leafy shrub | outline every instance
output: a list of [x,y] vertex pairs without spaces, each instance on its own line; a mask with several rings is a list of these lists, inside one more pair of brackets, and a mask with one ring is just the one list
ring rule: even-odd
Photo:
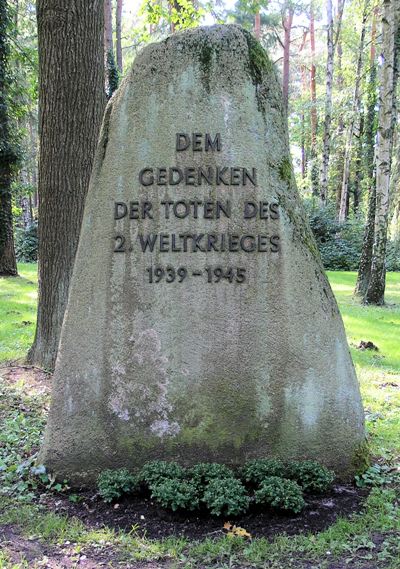
[[151,496],[165,508],[171,509],[175,511],[179,509],[193,510],[199,507],[199,494],[196,485],[188,481],[179,479],[170,479],[166,478],[154,484],[151,487],[152,492]]
[[185,473],[184,469],[180,465],[175,462],[170,462],[158,460],[147,462],[142,468],[138,477],[140,481],[146,483],[151,488],[156,484],[157,484],[165,479],[174,479],[178,480],[183,478]]
[[30,226],[25,229],[23,228],[19,228],[16,230],[15,241],[15,249],[17,260],[20,262],[36,262],[38,258],[38,246],[37,223],[33,222]]
[[301,487],[294,481],[281,478],[277,476],[271,476],[264,479],[260,485],[259,489],[255,493],[255,501],[259,504],[266,504],[275,508],[298,513],[304,508],[305,504]]
[[131,474],[126,468],[115,470],[105,470],[98,476],[97,485],[99,493],[105,502],[111,502],[119,498],[123,495],[134,491],[137,487],[137,477]]
[[235,516],[248,510],[250,500],[248,496],[245,488],[240,481],[234,478],[232,479],[225,478],[223,479],[214,479],[209,482],[204,493],[203,500],[211,514],[219,516],[222,514]]
[[285,469],[283,462],[278,459],[255,459],[247,462],[241,471],[241,476],[244,481],[252,485],[257,486],[267,477],[274,476],[283,476]]
[[211,480],[218,479],[232,479],[235,477],[233,472],[230,468],[225,465],[217,463],[200,463],[187,470],[187,478],[198,487],[203,487],[207,485]]
[[377,486],[381,486],[392,483],[396,482],[400,482],[399,468],[395,468],[385,465],[374,464],[367,469],[363,474],[357,475],[355,478],[357,487]]
[[305,492],[311,492],[319,493],[326,492],[331,486],[335,478],[335,473],[315,461],[295,461],[288,464],[285,473],[285,477],[295,481],[302,487]]

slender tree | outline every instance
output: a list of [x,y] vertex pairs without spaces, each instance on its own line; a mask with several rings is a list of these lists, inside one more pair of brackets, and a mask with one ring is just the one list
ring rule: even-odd
[[325,118],[324,120],[323,143],[322,164],[320,182],[320,199],[322,207],[326,205],[328,196],[328,174],[330,154],[331,133],[332,111],[332,90],[333,84],[334,62],[335,49],[340,33],[344,4],[344,0],[339,0],[338,5],[337,21],[336,26],[336,38],[335,36],[334,23],[332,7],[332,0],[327,0],[327,51],[326,74]]
[[9,85],[8,64],[9,52],[10,54],[7,31],[8,33],[9,18],[8,5],[6,0],[0,0],[0,275],[5,276],[13,276],[17,275],[17,269],[14,245],[13,232],[12,204],[11,187],[13,166],[17,159],[17,154],[11,140],[8,110],[8,96],[7,96]]
[[282,24],[284,32],[283,52],[283,97],[284,105],[287,111],[288,105],[289,84],[290,68],[290,55],[291,35],[293,20],[294,11],[292,6],[290,3],[285,10],[282,16]]
[[349,190],[350,167],[351,163],[353,141],[358,123],[360,114],[361,94],[361,86],[364,48],[365,43],[366,25],[368,14],[368,8],[369,0],[365,0],[364,5],[360,38],[357,62],[354,92],[352,110],[347,129],[346,141],[344,159],[343,176],[342,181],[340,207],[338,219],[341,224],[347,219],[348,212]]
[[314,4],[312,0],[310,7],[310,39],[311,57],[310,80],[310,87],[311,109],[310,113],[311,119],[311,177],[312,193],[316,196],[318,193],[318,177],[316,161],[317,155],[317,133],[318,121],[317,110],[316,87],[316,76],[315,53],[315,27]]
[[116,50],[117,66],[120,74],[122,74],[123,69],[122,50],[122,16],[123,0],[117,0],[116,11]]
[[376,114],[377,94],[376,78],[377,74],[376,55],[376,27],[378,12],[378,7],[374,7],[371,30],[370,59],[369,57],[370,65],[369,78],[367,88],[367,98],[366,121],[364,132],[364,169],[365,175],[368,185],[368,198],[367,215],[364,233],[362,249],[355,291],[356,295],[364,296],[367,290],[370,279],[374,234],[376,203],[375,159]]
[[381,57],[382,63],[381,67],[379,97],[378,136],[376,147],[376,203],[374,237],[370,279],[364,299],[365,303],[370,304],[383,305],[386,280],[386,252],[389,212],[391,164],[393,141],[395,110],[395,93],[397,77],[396,63],[399,46],[399,6],[398,1],[390,0],[384,0],[382,18],[382,48]]
[[58,348],[61,327],[68,296],[68,292],[79,235],[85,198],[87,191],[94,153],[105,104],[104,85],[103,0],[74,0],[73,9],[70,0],[37,0],[37,15],[39,55],[40,158],[39,165],[39,297],[37,325],[35,339],[28,357],[31,362],[48,369],[53,368]]

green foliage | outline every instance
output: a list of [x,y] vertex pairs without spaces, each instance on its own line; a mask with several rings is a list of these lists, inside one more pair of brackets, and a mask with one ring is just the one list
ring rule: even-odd
[[368,468],[365,472],[355,477],[357,487],[377,486],[381,486],[394,483],[400,483],[400,464],[395,468],[385,464],[374,464]]
[[114,56],[112,49],[107,52],[107,97],[110,98],[117,89],[119,84],[119,75]]
[[15,249],[18,262],[27,262],[29,263],[36,262],[38,257],[38,242],[37,223],[34,222],[26,228],[17,228],[15,236]]
[[181,30],[198,26],[202,17],[206,13],[200,2],[195,5],[191,0],[176,0],[170,3],[161,1],[155,2],[152,0],[143,0],[141,10],[141,14],[145,16],[147,23],[154,25],[160,25],[164,21],[174,26],[176,30]]
[[100,473],[97,480],[97,485],[99,493],[105,502],[111,502],[119,498],[125,494],[133,493],[137,488],[138,484],[137,477],[132,474],[126,469],[122,468],[123,469],[113,470],[109,469]]
[[189,481],[178,479],[170,479],[166,478],[156,483],[151,485],[151,496],[165,508],[175,511],[179,509],[183,509],[191,511],[197,509],[200,501],[199,496],[198,487]]
[[150,488],[166,479],[171,479],[178,480],[184,478],[185,472],[181,466],[175,462],[170,462],[158,460],[148,462],[143,466],[138,475],[138,479],[142,482],[146,483]]
[[356,217],[350,217],[344,224],[338,224],[337,217],[334,207],[318,208],[314,206],[312,200],[305,204],[308,211],[310,225],[315,237],[322,259],[325,268],[331,270],[357,270],[361,253],[364,230],[364,221]]
[[281,510],[290,511],[298,513],[304,508],[305,504],[301,487],[294,481],[281,478],[277,476],[265,477],[259,488],[255,493],[255,500],[257,504],[265,504]]
[[204,493],[203,500],[211,514],[218,516],[223,515],[232,516],[236,516],[247,511],[250,501],[245,488],[239,480],[235,479],[215,479],[210,481]]
[[323,493],[330,489],[335,478],[335,473],[315,461],[295,461],[288,464],[285,470],[285,477],[295,481],[300,485],[305,492],[316,493]]
[[233,479],[234,475],[233,471],[225,465],[217,463],[200,463],[187,470],[186,477],[198,487],[204,486],[208,484],[211,480],[218,479]]
[[284,476],[285,466],[283,462],[277,459],[254,459],[247,462],[241,470],[241,476],[244,481],[254,486],[258,486],[266,477],[272,477],[270,476],[280,477]]

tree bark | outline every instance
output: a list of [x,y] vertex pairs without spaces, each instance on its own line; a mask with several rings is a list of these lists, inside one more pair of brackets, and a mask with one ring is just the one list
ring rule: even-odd
[[47,369],[53,368],[57,352],[61,327],[68,296],[68,292],[79,235],[85,198],[87,192],[95,148],[105,104],[104,83],[104,21],[103,0],[75,0],[73,4],[68,0],[37,0],[39,63],[39,129],[40,133],[39,190],[39,300],[36,336],[28,357],[31,362]]
[[293,8],[289,6],[283,20],[284,36],[284,43],[283,66],[283,98],[284,106],[287,112],[288,106],[289,87],[290,65],[290,54],[291,34],[293,19]]
[[117,0],[116,13],[116,46],[117,66],[120,74],[122,74],[123,69],[122,50],[122,14],[123,0]]
[[378,13],[378,9],[374,8],[371,30],[370,65],[368,88],[364,146],[365,162],[364,170],[366,178],[368,182],[368,196],[367,215],[364,233],[363,242],[357,279],[354,294],[363,297],[367,290],[370,279],[371,272],[372,254],[374,238],[374,232],[376,201],[375,160],[375,123],[377,96],[376,95],[376,76],[377,72],[376,65],[376,25]]
[[257,40],[260,40],[261,34],[261,19],[260,12],[258,9],[255,14],[254,27],[254,34]]
[[113,39],[112,16],[112,0],[104,0],[104,43],[105,59],[109,51],[113,52]]
[[311,119],[311,182],[313,195],[318,195],[318,177],[316,161],[317,151],[317,129],[318,123],[316,103],[316,77],[315,54],[315,36],[314,13],[314,9],[313,2],[311,2],[310,11],[310,36],[311,58],[310,81],[310,87],[311,109],[310,113]]
[[367,13],[368,0],[365,0],[363,13],[361,34],[359,48],[356,71],[355,84],[351,116],[347,130],[344,159],[343,176],[341,188],[341,195],[339,215],[338,218],[340,224],[346,221],[348,213],[348,198],[350,170],[353,140],[356,126],[359,116],[360,104],[361,100],[360,89],[364,47],[365,41],[366,26],[368,11]]
[[381,58],[382,62],[380,78],[378,128],[378,137],[376,147],[376,204],[373,248],[370,279],[363,303],[370,304],[383,305],[386,280],[386,253],[390,192],[391,157],[392,153],[395,110],[395,92],[397,76],[396,67],[396,48],[398,48],[398,39],[399,9],[397,1],[389,0],[384,0],[383,4],[382,27],[382,49]]
[[[306,144],[305,127],[305,115],[304,108],[302,108],[301,113],[301,165],[302,179],[304,180],[306,176],[307,170],[307,159]],[[300,65],[301,74],[301,78],[302,96],[304,97],[307,91],[306,66],[303,64]],[[308,36],[308,30],[303,32],[303,37],[302,42],[299,48],[299,56],[300,56],[306,44],[307,34]]]
[[0,0],[0,276],[17,276],[17,268],[14,244],[13,229],[12,206],[11,184],[12,180],[12,168],[17,158],[16,154],[10,139],[10,133],[7,95],[9,84],[8,69],[9,47],[7,36],[7,32],[9,20],[8,4],[6,0]]
[[335,47],[340,34],[344,4],[344,0],[339,0],[338,5],[336,39],[334,37],[334,24],[332,8],[332,0],[327,0],[327,52],[326,75],[325,117],[324,121],[323,144],[322,163],[320,185],[320,199],[322,207],[326,205],[328,197],[328,174],[330,153],[331,133],[332,109],[332,93],[334,66],[334,61]]

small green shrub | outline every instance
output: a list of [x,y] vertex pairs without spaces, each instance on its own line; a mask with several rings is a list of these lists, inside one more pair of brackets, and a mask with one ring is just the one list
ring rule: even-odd
[[197,509],[199,506],[199,494],[196,485],[186,480],[174,479],[165,478],[154,484],[151,487],[152,492],[151,496],[165,508],[174,510],[183,509],[191,511]]
[[400,468],[392,467],[386,465],[374,464],[368,468],[365,472],[359,475],[355,476],[356,484],[358,487],[377,486],[381,486],[397,482],[400,482]]
[[98,476],[97,485],[99,493],[105,502],[111,502],[119,498],[124,494],[130,493],[136,490],[138,484],[137,477],[124,468],[116,470],[105,470]]
[[302,487],[305,492],[313,493],[322,493],[327,491],[331,487],[335,477],[335,473],[315,461],[295,461],[288,464],[285,473],[285,477],[295,481]]
[[254,486],[258,486],[266,478],[272,476],[278,476],[282,477],[284,475],[285,467],[283,462],[278,459],[255,459],[247,462],[241,470],[241,476],[242,480]]
[[26,228],[17,228],[15,235],[15,249],[17,260],[20,262],[36,262],[38,258],[38,245],[37,222],[34,222]]
[[151,488],[156,484],[157,484],[165,479],[173,479],[179,480],[183,478],[185,474],[185,470],[180,465],[175,462],[170,462],[158,460],[155,461],[147,462],[142,468],[138,476],[140,481],[145,483]]
[[258,504],[265,504],[281,510],[291,511],[295,513],[299,513],[304,508],[305,504],[301,488],[296,482],[275,476],[271,476],[264,479],[260,485],[260,487],[255,493],[255,502]]
[[187,478],[198,487],[203,487],[207,485],[211,480],[218,479],[231,479],[235,478],[233,471],[225,465],[217,463],[200,463],[187,470]]
[[247,511],[250,501],[245,488],[240,481],[234,478],[232,479],[225,478],[223,479],[214,479],[209,482],[204,493],[203,500],[211,514],[218,516],[222,515],[235,516]]

